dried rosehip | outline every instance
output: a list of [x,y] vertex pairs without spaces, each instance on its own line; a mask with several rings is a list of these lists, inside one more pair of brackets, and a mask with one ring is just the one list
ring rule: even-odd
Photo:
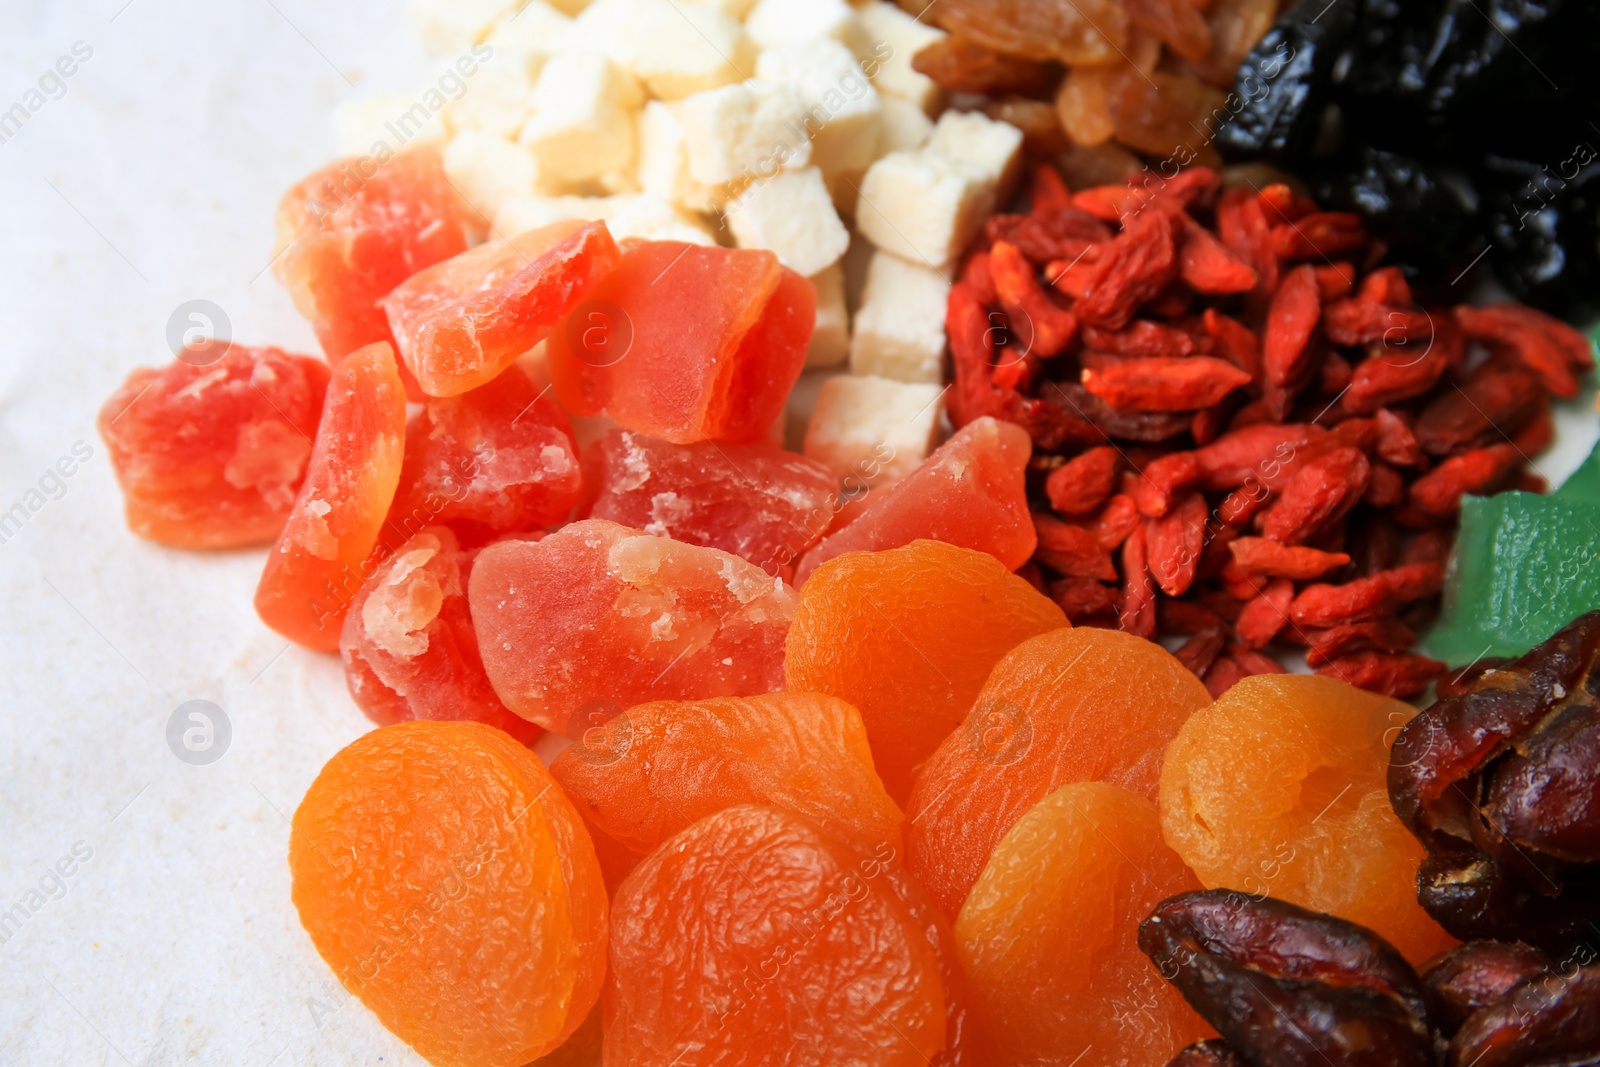
[[1540,950],[1521,943],[1484,940],[1465,943],[1438,956],[1424,966],[1421,975],[1429,1002],[1430,1019],[1447,1035],[1454,1034],[1473,1013],[1494,1003],[1522,982],[1550,973],[1553,962]]
[[1450,1043],[1449,1067],[1534,1067],[1595,1064],[1600,1058],[1600,966],[1589,966],[1566,973],[1551,975],[1521,984],[1496,1003],[1472,1015]]
[[1365,927],[1280,901],[1221,889],[1185,893],[1162,902],[1140,926],[1139,945],[1196,1010],[1249,1062],[1274,1067],[1430,1067],[1434,1059],[1423,988],[1415,972],[1396,949]]
[[1435,703],[1402,728],[1391,750],[1389,793],[1397,815],[1430,852],[1418,875],[1420,903],[1456,937],[1522,940],[1556,952],[1570,948],[1600,916],[1600,641],[1600,611],[1583,616],[1509,666],[1481,674],[1466,693]]

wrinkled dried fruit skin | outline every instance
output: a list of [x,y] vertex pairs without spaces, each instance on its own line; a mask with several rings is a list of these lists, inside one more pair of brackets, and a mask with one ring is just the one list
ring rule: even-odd
[[286,192],[277,210],[277,239],[284,252],[273,263],[274,274],[288,289],[297,309],[311,324],[328,359],[333,363],[366,344],[395,341],[379,301],[399,284],[423,269],[467,250],[467,213],[445,175],[438,150],[424,144],[379,165],[372,159],[345,159],[307,176]]
[[578,515],[605,519],[687,543],[717,548],[735,554],[771,574],[788,574],[794,561],[826,532],[837,511],[838,478],[820,463],[770,445],[707,441],[682,446],[625,430],[613,430],[584,449],[585,501]]
[[1522,940],[1559,953],[1590,933],[1587,927],[1600,911],[1600,669],[1600,611],[1582,617],[1508,667],[1482,673],[1466,693],[1437,702],[1411,722],[1395,739],[1389,774],[1389,791],[1396,813],[1432,854],[1419,880],[1419,896],[1427,910],[1457,936]]
[[1173,223],[1165,211],[1147,211],[1127,220],[1122,233],[1104,246],[1087,283],[1087,291],[1074,306],[1079,322],[1119,330],[1128,324],[1138,307],[1154,297],[1176,276],[1180,266],[1176,252]]
[[1226,889],[1191,892],[1163,902],[1139,928],[1139,944],[1159,969],[1222,1036],[1252,1062],[1288,1067],[1430,1067],[1435,1061],[1421,983],[1407,961],[1387,942],[1362,926],[1270,898],[1256,898]]
[[1036,60],[1057,59],[1070,64],[1102,64],[1115,62],[1127,41],[1128,17],[1121,4],[1108,0],[1085,0],[1078,4],[1062,4],[1049,0],[945,0],[930,12],[930,17],[943,28],[999,51]]
[[255,593],[254,606],[262,620],[279,633],[307,647],[331,652],[338,648],[342,622],[350,602],[376,564],[370,559],[394,496],[401,472],[407,399],[389,344],[380,342],[348,354],[333,371],[313,449],[296,502],[268,558]]
[[1214,405],[1235,389],[1249,383],[1250,376],[1229,362],[1211,357],[1196,356],[1184,358],[1153,357],[1121,360],[1098,370],[1084,367],[1081,381],[1089,391],[1115,407],[1127,410],[1164,412],[1189,411]]
[[1098,510],[1114,490],[1121,463],[1121,454],[1112,447],[1105,446],[1086,450],[1050,473],[1046,484],[1046,493],[1054,510],[1067,515],[1084,515]]
[[947,913],[955,916],[999,840],[1030,807],[1063,784],[1103,781],[1149,798],[1155,795],[1163,749],[1191,714],[1211,702],[1201,682],[1159,645],[1117,631],[1079,628],[1050,632],[1023,642],[996,664],[962,725],[946,738],[921,769],[906,808],[908,865]]
[[101,407],[96,424],[123,492],[127,526],[141,537],[182,548],[221,549],[269,541],[277,537],[287,519],[310,456],[329,375],[325,362],[275,349],[229,345],[218,360],[199,366],[179,359],[161,369],[137,368]]
[[1002,838],[962,908],[954,926],[964,970],[972,982],[978,1013],[1001,1050],[999,1062],[1068,1064],[1077,1056],[1090,1063],[1163,1064],[1172,1051],[1208,1033],[1204,1024],[1139,952],[1134,925],[1165,896],[1199,888],[1194,876],[1162,841],[1155,805],[1143,797],[1104,783],[1085,782],[1063,786],[1029,809]]
[[313,944],[338,977],[391,1030],[436,1065],[518,1067],[556,1047],[582,1024],[603,986],[608,904],[594,852],[576,812],[533,754],[496,729],[477,723],[415,721],[371,731],[342,750],[321,770],[294,815],[289,851],[294,904]]
[[826,692],[855,706],[861,713],[877,769],[891,797],[902,804],[911,791],[914,771],[963,720],[995,664],[1021,641],[1067,625],[1061,610],[988,554],[935,541],[918,540],[900,549],[842,555],[819,568],[802,588],[786,644],[785,675],[788,690]]
[[485,548],[475,560],[468,585],[470,606],[487,673],[502,701],[516,713],[560,733],[580,709],[597,701],[624,708],[650,700],[758,694],[783,688],[783,646],[796,601],[786,584],[728,553],[656,537],[604,520],[574,522],[538,542],[502,541]]
[[339,645],[349,692],[368,717],[381,726],[414,719],[484,722],[508,733],[524,743],[532,743],[541,731],[503,707],[484,671],[466,597],[469,560],[449,528],[427,527],[396,550],[360,589],[346,614]]
[[1283,489],[1277,500],[1262,514],[1261,531],[1266,538],[1284,545],[1296,545],[1310,539],[1346,514],[1360,499],[1367,487],[1372,467],[1365,455],[1356,448],[1339,448],[1314,457],[1301,466]]
[[587,294],[618,267],[620,253],[604,223],[572,220],[557,223],[513,237],[488,242],[413,274],[381,300],[400,355],[424,393],[432,397],[453,396],[485,385],[546,337]]
[[1497,1004],[1481,1010],[1469,1019],[1450,1042],[1449,1067],[1522,1067],[1526,1065],[1593,1063],[1600,1050],[1600,967],[1589,966],[1533,980],[1515,989]]
[[1577,373],[1589,365],[1592,358],[1587,340],[1571,327],[1541,312],[1515,304],[1507,303],[1483,308],[1463,306],[1456,309],[1456,319],[1469,337],[1483,342],[1498,353],[1503,353],[1518,361],[1539,378],[1547,391],[1558,397],[1575,397],[1578,388]]
[[1213,1039],[1188,1046],[1167,1063],[1167,1067],[1249,1067],[1248,1062],[1220,1039]]
[[1543,396],[1543,391],[1534,375],[1519,368],[1508,368],[1489,363],[1475,373],[1460,389],[1442,393],[1421,411],[1416,424],[1416,437],[1423,450],[1434,456],[1444,456],[1498,440],[1501,433],[1516,433],[1533,417]]
[[1157,71],[1146,75],[1129,67],[1119,72],[1110,90],[1108,101],[1118,141],[1137,151],[1170,159],[1196,160],[1213,165],[1219,161],[1211,144],[1210,126],[1215,115],[1226,112],[1224,93],[1187,75]]
[[870,495],[861,514],[842,529],[824,538],[800,559],[795,572],[795,582],[802,585],[819,565],[850,551],[878,551],[900,547],[918,539],[932,539],[989,552],[1011,571],[1023,565],[1035,549],[1036,537],[1026,505],[1025,470],[1032,448],[1026,433],[1013,424],[986,417],[965,425],[900,482]]
[[1521,943],[1484,940],[1467,942],[1430,961],[1420,972],[1428,998],[1430,1019],[1447,1036],[1454,1034],[1473,1013],[1494,1003],[1522,982],[1550,973],[1553,963],[1542,951]]
[[1000,95],[1012,93],[1034,96],[1048,92],[1060,76],[1060,68],[1049,64],[1004,54],[970,40],[951,35],[927,45],[912,57],[912,67],[952,92]]
[[836,843],[799,816],[766,807],[742,806],[724,809],[681,832],[637,867],[618,889],[611,914],[610,973],[607,987],[604,1062],[615,1067],[642,1067],[692,1058],[699,1063],[802,1066],[857,1062],[896,1067],[922,1067],[945,1046],[945,1008],[939,960],[920,923],[897,895],[887,869],[896,857],[888,846],[866,857]]
[[844,701],[820,694],[791,691],[752,697],[656,702],[631,707],[609,722],[599,738],[586,734],[552,761],[551,772],[586,819],[642,857],[701,818],[737,804],[765,804],[804,815],[835,839],[869,851],[882,841],[900,851],[901,812],[885,793],[876,773],[859,713]]
[[486,384],[458,396],[425,399],[421,412],[409,423],[400,483],[385,527],[390,537],[408,536],[432,522],[448,524],[472,543],[481,543],[496,535],[534,530],[566,519],[577,500],[582,479],[574,436],[567,416],[547,398],[519,365],[514,365]]
[[1059,521],[1036,512],[1032,519],[1039,540],[1033,560],[1064,576],[1112,581],[1116,579],[1116,571],[1109,550],[1104,547],[1089,528]]
[[1162,820],[1166,838],[1208,887],[1234,889],[1257,896],[1271,896],[1369,926],[1412,958],[1424,960],[1449,940],[1415,902],[1414,874],[1424,854],[1391,811],[1384,787],[1387,740],[1412,717],[1413,708],[1330,678],[1284,674],[1255,676],[1235,684],[1220,700],[1190,717],[1166,750],[1160,789]]

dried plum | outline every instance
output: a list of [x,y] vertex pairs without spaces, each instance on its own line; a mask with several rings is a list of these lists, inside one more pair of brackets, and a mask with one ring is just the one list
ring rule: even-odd
[[1292,6],[1254,47],[1241,67],[1234,87],[1240,107],[1216,137],[1221,151],[1241,157],[1265,157],[1272,160],[1298,159],[1310,150],[1321,125],[1323,107],[1332,100],[1332,75],[1335,63],[1357,27],[1355,3],[1302,3]]
[[1430,852],[1418,875],[1419,900],[1434,918],[1457,937],[1523,940],[1554,952],[1567,951],[1600,922],[1600,621],[1596,611],[1582,617],[1508,667],[1482,672],[1464,694],[1436,702],[1400,730],[1391,751],[1389,794],[1397,815]]
[[1166,1067],[1249,1067],[1248,1061],[1235,1052],[1223,1041],[1215,1039],[1196,1043],[1182,1050],[1168,1063]]
[[1371,931],[1346,921],[1269,898],[1252,897],[1229,889],[1185,893],[1162,902],[1140,927],[1139,946],[1196,1010],[1250,1063],[1275,1067],[1427,1067],[1434,1062],[1434,1037],[1426,1020],[1425,994],[1420,979],[1398,951]]

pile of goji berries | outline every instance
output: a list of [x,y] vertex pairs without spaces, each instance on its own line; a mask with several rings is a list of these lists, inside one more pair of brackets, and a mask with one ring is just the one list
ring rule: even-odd
[[1564,323],[1519,305],[1423,307],[1355,215],[1325,212],[1283,184],[1229,188],[1208,168],[1070,193],[1056,171],[1043,165],[1034,173],[1028,214],[994,215],[952,289],[946,314],[955,375],[950,410],[956,426],[987,414],[1018,423],[1033,437],[1038,551],[1027,572],[1079,624],[1115,626],[1142,636],[1187,635],[1179,656],[1217,695],[1243,676],[1284,670],[1269,650],[1300,645],[1313,669],[1388,695],[1414,696],[1442,671],[1441,664],[1409,650],[1436,608],[1462,494],[1545,487],[1527,463],[1551,442],[1550,396],[1575,396],[1580,372],[1594,365],[1587,341]]

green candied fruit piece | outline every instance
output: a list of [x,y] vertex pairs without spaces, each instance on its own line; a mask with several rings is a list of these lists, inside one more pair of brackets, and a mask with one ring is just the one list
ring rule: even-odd
[[1522,492],[1505,492],[1489,498],[1467,496],[1463,501],[1460,530],[1446,575],[1443,616],[1427,640],[1430,654],[1457,667],[1486,656],[1519,656],[1579,616],[1600,607],[1600,506]]
[[1584,463],[1556,490],[1550,496],[1555,499],[1600,506],[1600,443],[1598,442]]

